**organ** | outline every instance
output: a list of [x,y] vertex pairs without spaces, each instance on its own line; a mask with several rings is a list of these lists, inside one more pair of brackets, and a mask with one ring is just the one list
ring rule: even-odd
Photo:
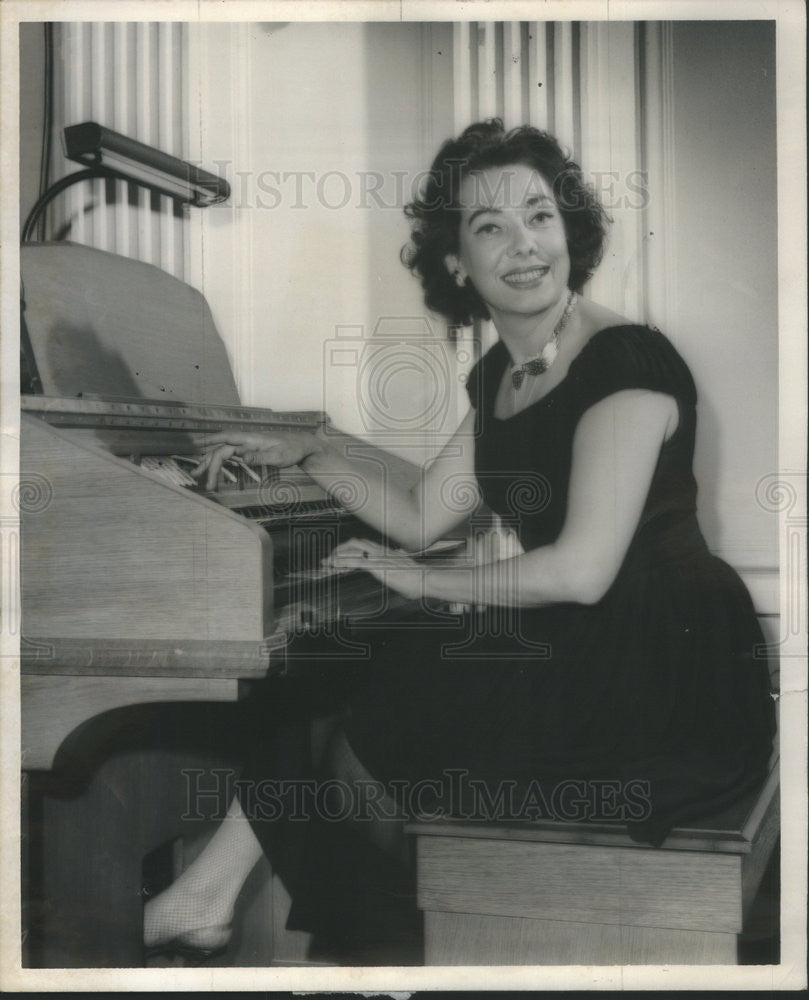
[[260,430],[316,428],[324,420],[320,414],[284,413],[236,407],[26,396],[22,398],[24,452],[22,481],[47,493],[47,517],[25,517],[23,577],[25,600],[26,663],[36,664],[38,646],[52,647],[54,660],[99,668],[115,648],[126,648],[127,665],[174,672],[195,661],[264,674],[272,667],[272,651],[283,648],[289,635],[352,614],[372,614],[378,586],[365,574],[361,584],[318,570],[319,562],[347,531],[363,531],[359,523],[301,470],[250,469],[240,463],[225,466],[220,489],[206,493],[184,469],[194,465],[192,434],[232,427]]
[[[202,296],[154,268],[85,247],[56,244],[23,247],[23,276],[28,346],[43,392],[22,395],[21,495],[23,499],[22,538],[24,754],[29,766],[48,766],[65,730],[59,700],[46,712],[47,690],[67,675],[75,679],[74,691],[92,675],[96,702],[106,679],[113,679],[113,692],[141,688],[145,702],[181,690],[180,679],[215,681],[232,696],[235,682],[287,669],[289,642],[297,633],[338,627],[350,619],[405,613],[411,605],[363,573],[329,574],[318,570],[320,560],[341,540],[358,534],[375,535],[341,507],[339,496],[363,486],[344,477],[327,492],[300,470],[250,469],[239,463],[225,466],[217,491],[207,492],[189,474],[195,450],[193,435],[228,428],[260,430],[318,429],[327,418],[319,412],[282,412],[240,406],[226,355]],[[161,398],[144,398],[157,385]]]
[[[217,490],[210,493],[190,476],[195,434],[228,428],[314,430],[327,419],[319,412],[282,412],[241,406],[225,349],[202,294],[153,267],[81,245],[28,243],[21,250],[26,391],[21,398],[21,456],[20,469],[22,629],[21,652],[22,759],[25,770],[50,770],[66,740],[100,715],[126,706],[175,701],[235,701],[249,682],[297,668],[296,637],[319,632],[329,637],[336,657],[352,654],[351,621],[407,615],[415,608],[364,573],[328,574],[319,568],[320,561],[338,541],[360,534],[378,538],[343,509],[338,497],[363,485],[345,479],[326,492],[301,470],[250,469],[239,463],[226,465]],[[386,455],[391,475],[405,479],[415,471]],[[128,964],[128,953],[117,952],[108,962]],[[380,461],[377,449],[367,450],[368,460]]]

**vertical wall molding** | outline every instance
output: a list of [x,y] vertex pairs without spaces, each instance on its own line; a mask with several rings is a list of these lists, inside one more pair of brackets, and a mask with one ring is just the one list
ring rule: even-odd
[[[91,120],[171,154],[186,159],[183,137],[184,97],[182,80],[185,24],[168,22],[67,22],[55,24],[55,49],[63,57],[55,61],[54,178],[74,172],[78,167],[61,155],[61,134],[64,126]],[[187,238],[183,217],[172,199],[123,182],[98,180],[68,189],[52,206],[48,237],[66,239],[151,263],[182,279],[186,274]]]
[[525,112],[525,120],[537,127],[546,129],[550,128],[549,115],[549,103],[551,92],[551,76],[548,55],[548,42],[545,23],[540,22],[532,22],[524,26],[525,46],[527,53],[527,76],[522,81],[525,94],[523,105]]
[[528,122],[540,128],[554,132],[563,144],[575,150],[579,145],[578,71],[579,25],[569,22],[462,22],[453,25],[454,93],[456,131],[460,131],[472,121],[493,116],[502,117],[507,128]]
[[[206,120],[204,109],[208,107],[209,97],[210,75],[207,71],[209,60],[209,40],[208,29],[199,21],[188,23],[183,34],[183,99],[185,136],[184,140],[188,161],[200,166],[204,165],[203,149]],[[206,265],[204,230],[208,217],[207,212],[191,212],[188,216],[188,225],[186,281],[198,290],[203,288]]]
[[185,137],[189,160],[224,176],[231,183],[231,198],[225,203],[189,213],[187,282],[206,295],[219,331],[226,344],[234,376],[244,405],[255,404],[255,250],[256,177],[247,170],[254,160],[253,124],[257,113],[253,100],[253,47],[250,23],[213,24],[197,23],[187,24],[183,42],[183,94]]
[[[613,222],[604,259],[586,293],[633,320],[643,320],[646,308],[641,141],[642,79],[638,70],[641,59],[635,26],[628,22],[470,22],[454,26],[455,123],[458,131],[474,119],[498,115],[508,127],[528,123],[553,133],[578,161],[603,200]],[[479,331],[483,350],[492,342],[495,333],[483,323]]]
[[[255,398],[253,354],[254,334],[254,263],[253,259],[254,237],[254,212],[250,204],[243,204],[241,192],[237,190],[233,197],[233,272],[236,277],[231,328],[233,332],[233,360],[235,376],[245,403],[251,403]],[[231,68],[233,113],[231,117],[233,162],[227,171],[232,174],[236,164],[248,164],[252,162],[253,139],[252,128],[254,117],[252,97],[252,78],[250,24],[242,22],[231,26],[234,58]]]
[[641,125],[642,158],[647,194],[643,231],[646,297],[644,305],[647,320],[665,331],[672,337],[676,337],[674,304],[677,286],[676,261],[670,245],[676,216],[674,177],[674,61],[672,24],[668,22],[649,22],[643,25],[641,38],[643,95]]
[[477,115],[479,119],[489,118],[503,113],[502,101],[500,97],[498,83],[502,83],[502,70],[498,65],[498,29],[502,27],[492,22],[478,22],[476,26],[477,38]]
[[523,42],[520,22],[505,22],[503,26],[503,115],[507,128],[511,123],[522,121],[524,100],[523,93]]
[[575,125],[576,116],[574,106],[574,75],[576,71],[574,59],[574,28],[578,27],[569,22],[557,22],[552,25],[553,53],[553,123],[552,130],[560,142],[575,152],[580,144]]
[[578,67],[580,132],[578,143],[580,161],[612,219],[604,258],[588,287],[589,294],[632,320],[643,320],[645,308],[643,249],[643,195],[635,189],[641,188],[641,134],[639,78],[637,71],[639,55],[634,25],[627,22],[587,22],[580,26]]
[[435,71],[433,63],[433,36],[432,25],[429,21],[421,24],[420,33],[420,71],[418,79],[419,86],[420,128],[420,160],[424,164],[434,152],[433,133],[433,90],[434,84],[433,79]]
[[474,120],[475,114],[472,102],[472,91],[471,60],[470,56],[471,36],[474,25],[470,22],[454,22],[453,27],[453,78],[454,100],[454,130],[456,135],[461,132],[464,127]]

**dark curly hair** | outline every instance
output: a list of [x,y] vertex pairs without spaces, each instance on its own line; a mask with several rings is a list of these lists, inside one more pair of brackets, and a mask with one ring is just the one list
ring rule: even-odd
[[529,126],[523,126],[506,132],[500,119],[495,118],[471,125],[456,139],[444,143],[434,161],[419,198],[405,207],[405,214],[411,222],[411,241],[402,251],[403,264],[420,277],[427,307],[443,315],[454,325],[468,325],[475,318],[490,319],[486,304],[471,284],[459,287],[445,266],[445,257],[459,251],[459,195],[461,183],[469,173],[520,162],[539,172],[551,187],[564,223],[570,260],[569,288],[579,293],[601,260],[609,218],[594,192],[585,182],[580,167],[568,157],[552,135]]

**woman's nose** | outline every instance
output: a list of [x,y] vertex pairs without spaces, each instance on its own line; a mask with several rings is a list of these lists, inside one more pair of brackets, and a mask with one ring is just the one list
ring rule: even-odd
[[535,252],[537,248],[536,235],[532,230],[522,224],[518,224],[513,229],[510,243],[509,252],[513,255],[520,255]]

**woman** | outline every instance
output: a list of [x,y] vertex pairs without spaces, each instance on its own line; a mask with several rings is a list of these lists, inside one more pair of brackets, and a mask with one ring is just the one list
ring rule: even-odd
[[[625,818],[634,837],[659,845],[675,823],[737,799],[763,778],[775,725],[766,664],[753,655],[762,640],[749,596],[733,570],[709,553],[697,524],[692,466],[696,395],[690,371],[664,336],[578,296],[601,257],[606,217],[579,171],[550,136],[527,126],[508,133],[495,120],[474,125],[439,151],[421,199],[406,209],[414,228],[408,264],[421,277],[427,305],[457,324],[490,317],[500,338],[473,370],[467,383],[472,406],[457,433],[408,495],[380,479],[354,511],[402,549],[351,540],[331,554],[334,567],[366,569],[403,594],[485,608],[464,617],[455,636],[443,630],[402,630],[376,643],[368,677],[351,696],[349,720],[330,748],[332,772],[379,782],[392,816],[408,814],[407,791],[420,786],[419,805],[487,819],[506,786],[511,807],[550,800],[564,783],[589,793],[587,817]],[[215,949],[226,942],[235,896],[263,848],[237,799],[227,820],[195,864],[166,892],[146,905],[146,941]],[[319,435],[226,433],[208,436],[199,469],[212,489],[223,460],[237,454],[248,462],[301,466],[325,486],[350,465]],[[441,537],[474,511],[481,499],[517,532],[523,551],[510,558],[469,567],[425,569],[407,555]],[[388,822],[386,849],[395,854],[401,845]],[[449,774],[469,778],[463,792],[446,779]],[[475,481],[477,491],[456,487]]]

